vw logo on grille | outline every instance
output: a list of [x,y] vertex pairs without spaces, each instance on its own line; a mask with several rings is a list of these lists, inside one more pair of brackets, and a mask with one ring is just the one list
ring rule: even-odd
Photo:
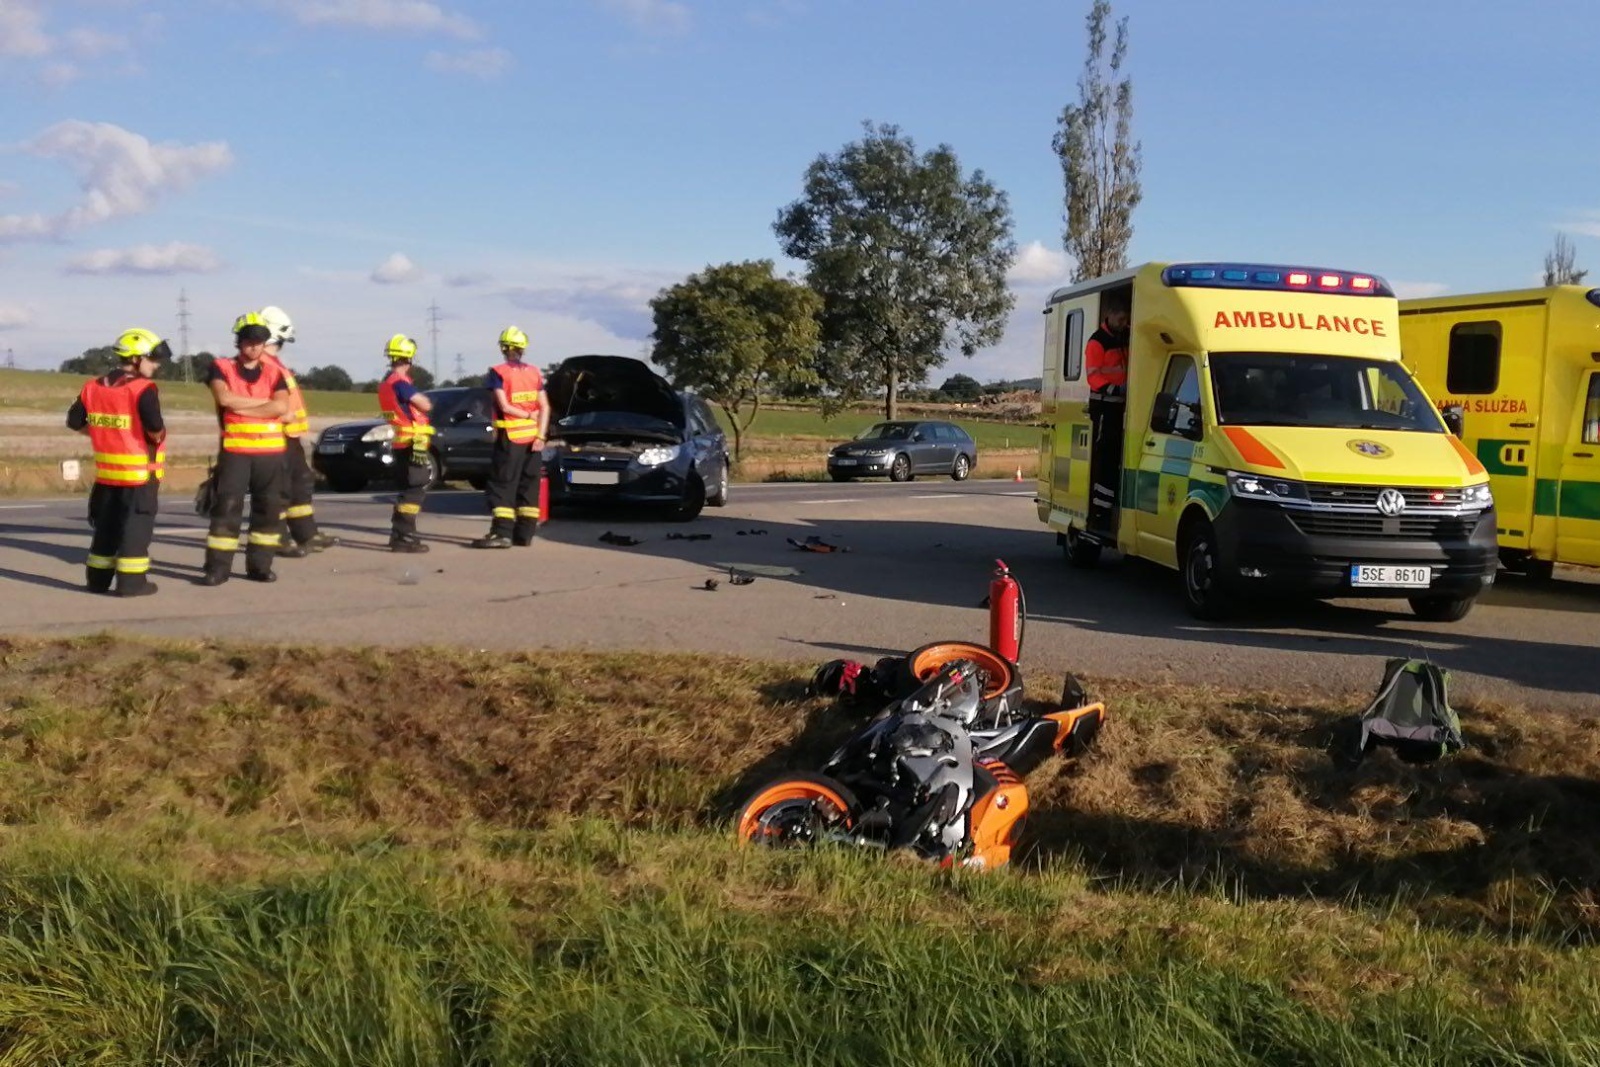
[[1396,517],[1402,514],[1406,507],[1406,500],[1403,494],[1394,488],[1385,489],[1378,495],[1376,503],[1377,509],[1382,515],[1389,517]]

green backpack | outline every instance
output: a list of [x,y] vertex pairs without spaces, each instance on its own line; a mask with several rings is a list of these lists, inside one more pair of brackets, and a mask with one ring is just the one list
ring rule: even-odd
[[1448,700],[1449,672],[1425,660],[1393,658],[1387,661],[1384,678],[1372,702],[1362,715],[1358,757],[1365,756],[1375,745],[1386,745],[1394,748],[1401,759],[1415,763],[1430,762],[1464,747],[1459,721]]

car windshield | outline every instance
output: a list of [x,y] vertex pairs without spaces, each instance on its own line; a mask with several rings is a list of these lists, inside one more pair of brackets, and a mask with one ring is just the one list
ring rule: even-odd
[[463,388],[445,388],[425,391],[424,395],[432,402],[433,408],[430,417],[431,421],[442,421],[448,418],[466,399],[470,394],[470,390]]
[[872,440],[909,440],[912,435],[913,424],[893,422],[885,422],[874,425],[856,435],[855,440],[867,441]]
[[1441,418],[1400,362],[1347,357],[1280,353],[1238,352],[1210,354],[1209,365],[1219,425],[1307,426],[1352,429],[1446,432]]

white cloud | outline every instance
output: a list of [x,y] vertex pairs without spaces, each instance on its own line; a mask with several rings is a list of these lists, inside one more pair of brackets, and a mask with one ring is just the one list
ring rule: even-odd
[[8,330],[26,328],[32,324],[33,318],[30,312],[23,308],[15,306],[0,305],[0,330]]
[[372,271],[370,278],[373,282],[386,285],[402,284],[418,280],[424,275],[420,268],[404,254],[397,252],[390,255],[385,261]]
[[1582,218],[1564,223],[1556,227],[1558,231],[1577,234],[1583,236],[1600,238],[1600,211],[1590,210],[1581,213]]
[[671,35],[684,33],[689,28],[691,17],[689,9],[686,5],[675,0],[597,0],[602,8],[622,18],[637,30],[651,34]]
[[532,311],[550,313],[599,324],[617,337],[634,340],[646,339],[654,328],[648,303],[664,286],[680,281],[682,277],[637,277],[621,280],[596,276],[579,276],[540,286],[521,286],[508,289],[502,294],[516,307]]
[[464,272],[444,278],[446,285],[453,288],[467,288],[485,285],[493,280],[492,276],[486,272]]
[[1031,241],[1020,249],[1008,275],[1008,280],[1012,285],[1021,286],[1035,285],[1050,286],[1067,284],[1074,265],[1072,258],[1064,252],[1049,248],[1039,241]]
[[27,151],[42,158],[60,161],[78,173],[83,196],[78,204],[56,215],[30,214],[0,215],[0,240],[54,237],[112,219],[147,212],[161,195],[185,188],[199,179],[228,167],[234,159],[225,142],[210,142],[191,145],[153,144],[144,137],[112,124],[68,120],[52,126],[22,147]]
[[1448,292],[1450,287],[1447,283],[1426,281],[1412,281],[1392,280],[1390,284],[1398,299],[1420,299],[1438,296]]
[[29,59],[47,56],[56,45],[44,31],[44,20],[34,4],[24,0],[0,0],[0,57]]
[[202,246],[175,241],[164,245],[142,245],[124,249],[102,249],[89,252],[73,259],[66,268],[69,273],[102,275],[109,274],[134,274],[167,275],[182,273],[209,273],[220,269],[221,264],[213,250]]
[[482,32],[477,24],[465,16],[448,11],[427,0],[287,0],[287,9],[301,23],[307,25],[326,25],[388,31],[439,33],[463,39],[478,39]]
[[433,51],[428,53],[424,60],[425,68],[439,73],[467,75],[485,80],[491,80],[502,75],[510,68],[512,60],[511,52],[503,48],[496,47],[455,53]]
[[[74,54],[84,58],[97,58],[113,52],[123,51],[128,47],[126,39],[122,36],[89,27],[77,27],[65,33],[65,43]],[[1,5],[6,0],[0,0]]]

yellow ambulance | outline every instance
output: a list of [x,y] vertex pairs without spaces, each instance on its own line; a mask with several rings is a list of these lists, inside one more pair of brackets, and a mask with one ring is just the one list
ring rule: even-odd
[[[1156,263],[1057,290],[1046,306],[1039,514],[1075,565],[1092,566],[1106,547],[1177,569],[1189,610],[1200,618],[1218,618],[1242,602],[1272,596],[1406,598],[1419,618],[1438,621],[1460,620],[1495,577],[1497,562],[1495,507],[1486,470],[1448,427],[1401,360],[1398,303],[1381,277],[1346,271],[1235,263]],[[1085,352],[1109,308],[1130,313],[1125,387],[1090,392]]]
[[1600,289],[1575,286],[1556,287],[1404,301],[1400,306],[1400,328],[1405,360],[1439,406],[1460,420],[1461,438],[1489,471],[1497,505],[1498,543],[1507,569],[1546,579],[1555,562],[1600,566]]

